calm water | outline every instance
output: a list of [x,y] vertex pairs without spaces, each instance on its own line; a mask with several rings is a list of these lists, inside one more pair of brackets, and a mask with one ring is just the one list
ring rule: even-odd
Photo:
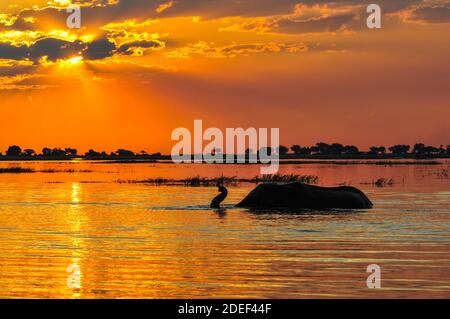
[[[363,189],[375,204],[375,209],[363,211],[312,212],[287,215],[273,212],[258,213],[232,208],[255,185],[243,184],[229,188],[230,195],[221,211],[208,210],[208,203],[216,193],[216,187],[182,187],[119,183],[115,181],[143,179],[152,177],[179,178],[199,175],[211,177],[226,176],[254,177],[260,169],[256,166],[220,165],[207,166],[160,164],[112,164],[81,162],[0,163],[0,168],[18,166],[47,172],[20,174],[0,174],[0,297],[86,298],[259,297],[281,298],[374,297],[450,297],[450,180],[448,176],[450,162],[443,161],[440,165],[339,165],[325,164],[283,165],[280,173],[310,174],[319,175],[321,185],[336,185],[345,182]],[[382,289],[366,288],[366,266],[374,263],[380,265],[382,272]],[[67,286],[67,266],[77,265],[81,272],[81,287],[75,290]],[[383,187],[372,186],[372,181],[382,177],[395,179],[394,185]]]

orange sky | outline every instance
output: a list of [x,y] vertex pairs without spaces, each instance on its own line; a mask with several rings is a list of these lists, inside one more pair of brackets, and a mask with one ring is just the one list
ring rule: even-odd
[[450,6],[448,1],[382,0],[378,2],[383,10],[383,29],[367,30],[364,1],[350,0],[333,4],[326,1],[260,0],[225,1],[211,0],[146,1],[142,0],[116,1],[91,0],[71,2],[82,4],[82,29],[73,31],[65,26],[65,7],[70,1],[7,1],[0,2],[0,153],[13,143],[40,151],[43,146],[60,147],[72,146],[84,152],[89,148],[110,151],[120,148],[169,152],[173,144],[170,132],[178,126],[192,127],[194,119],[203,119],[205,127],[280,127],[281,143],[308,145],[321,141],[354,144],[364,149],[372,145],[424,142],[436,145],[450,144],[450,27]]

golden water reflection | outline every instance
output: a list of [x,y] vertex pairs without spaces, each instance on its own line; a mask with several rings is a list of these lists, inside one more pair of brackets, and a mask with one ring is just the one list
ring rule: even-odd
[[[209,210],[207,205],[216,192],[215,188],[194,188],[114,183],[119,179],[145,178],[159,176],[193,176],[199,174],[196,166],[135,165],[76,163],[58,163],[20,163],[63,171],[78,165],[81,172],[0,175],[0,297],[63,298],[187,298],[191,297],[206,298],[246,297],[267,298],[349,297],[358,298],[387,297],[450,297],[450,225],[449,180],[440,178],[437,170],[448,169],[448,162],[438,166],[418,166],[399,167],[314,165],[310,166],[287,165],[282,167],[284,172],[317,174],[326,186],[349,181],[363,189],[375,203],[374,210],[351,212],[312,212],[294,215],[270,213],[256,213],[232,208],[254,185],[230,186],[230,195],[221,211]],[[232,166],[210,166],[204,171],[211,176],[254,175],[254,167]],[[382,288],[378,290],[366,289],[366,266],[373,263],[380,264],[382,271]],[[378,188],[365,182],[378,177],[393,177],[397,182],[391,187]],[[80,270],[80,288],[69,287],[67,270],[70,265]]]
[[[80,290],[82,287],[82,265],[84,244],[82,238],[76,236],[72,236],[72,258],[68,270],[68,276],[77,275],[76,282],[71,284],[69,280],[67,287],[72,290],[72,297],[77,298],[81,297]],[[79,234],[83,232],[82,226],[87,224],[86,217],[80,204],[79,206],[81,193],[81,183],[75,182],[71,184],[71,203],[68,214],[67,219],[69,226],[70,232],[74,234]]]

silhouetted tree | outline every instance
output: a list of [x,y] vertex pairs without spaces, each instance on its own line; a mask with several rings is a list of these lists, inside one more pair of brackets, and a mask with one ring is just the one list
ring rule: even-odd
[[374,146],[370,147],[370,149],[369,153],[371,154],[375,154],[377,155],[381,154],[385,154],[386,152],[386,148],[383,146],[375,147],[377,146]]
[[284,155],[288,154],[289,150],[290,149],[285,146],[281,145],[277,148],[277,150],[279,155]]
[[423,154],[424,152],[425,144],[421,143],[416,143],[413,148],[412,150],[412,154]]
[[296,155],[300,155],[302,147],[298,145],[294,144],[296,145],[292,145],[291,148],[292,152]]
[[19,146],[15,145],[11,145],[13,146],[9,146],[8,150],[6,152],[6,156],[11,157],[17,157],[21,155],[22,151],[22,150]]
[[334,143],[330,145],[328,149],[328,153],[326,154],[333,155],[339,155],[343,153],[344,151],[344,146],[342,144],[338,143]]
[[338,143],[329,144],[321,142],[316,144],[316,146],[311,149],[313,151],[318,153],[322,155],[340,155],[346,152],[346,151],[355,152],[359,152],[359,150],[355,147],[350,147],[346,149],[342,144]]
[[344,147],[344,154],[357,154],[359,153],[359,149],[355,146],[352,145],[348,145]]
[[424,153],[428,156],[432,155],[436,155],[440,153],[440,149],[432,146],[425,146],[424,151]]
[[[92,149],[89,150],[89,151],[85,153],[85,157],[90,158],[98,157],[102,155],[98,152]],[[106,156],[106,153],[105,154]]]
[[310,155],[312,151],[311,148],[306,147],[302,147],[298,145],[293,145],[291,148],[295,155]]
[[36,152],[32,149],[25,149],[22,153],[22,155],[27,157],[31,157],[36,155]]
[[398,155],[403,155],[407,154],[410,148],[410,146],[408,145],[395,145],[390,147],[389,146],[389,150],[393,153],[391,154]]
[[52,150],[49,148],[43,148],[42,151],[42,155],[46,157],[50,157],[52,153]]
[[135,156],[135,153],[131,151],[123,149],[120,149],[116,151],[115,154],[120,157],[131,157]]
[[70,148],[65,148],[65,152],[67,156],[77,156],[78,152],[76,149]]
[[51,150],[51,157],[56,157],[60,158],[62,157],[66,157],[66,151],[59,148],[55,148]]
[[[272,154],[273,149],[270,147],[262,147],[258,152],[257,156],[259,157],[257,158],[261,158],[261,156],[266,156],[266,155],[269,156]],[[262,152],[262,155],[261,154]]]
[[416,155],[424,155],[429,156],[433,155],[444,154],[445,152],[445,150],[442,145],[438,148],[432,146],[428,146],[422,143],[416,143],[413,148],[412,153]]
[[326,154],[328,154],[330,146],[329,144],[321,142],[320,142],[318,143],[317,143],[314,149],[315,151],[316,152],[323,155]]

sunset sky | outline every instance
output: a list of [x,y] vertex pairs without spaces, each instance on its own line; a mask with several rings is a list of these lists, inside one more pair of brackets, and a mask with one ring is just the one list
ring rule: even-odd
[[[332,2],[324,0],[88,0],[81,1],[57,0],[1,0],[0,8],[0,153],[13,144],[39,151],[45,146],[113,151],[120,147],[136,151],[169,152],[174,143],[170,139],[171,131],[178,127],[192,128],[194,119],[202,119],[207,127],[280,127],[281,144],[310,145],[321,141],[356,145],[363,149],[373,145],[423,142],[437,145],[450,143],[450,1],[434,0],[379,0],[370,2],[354,0]],[[382,29],[368,29],[366,7],[371,2],[379,4],[383,11]],[[82,5],[82,29],[68,29],[66,7],[72,3]]]

